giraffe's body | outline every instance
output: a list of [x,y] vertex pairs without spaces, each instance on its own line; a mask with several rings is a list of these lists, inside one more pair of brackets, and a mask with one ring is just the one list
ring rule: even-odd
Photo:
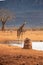
[[23,28],[25,24],[22,24],[18,30],[17,31],[17,36],[21,36],[19,35],[23,32]]

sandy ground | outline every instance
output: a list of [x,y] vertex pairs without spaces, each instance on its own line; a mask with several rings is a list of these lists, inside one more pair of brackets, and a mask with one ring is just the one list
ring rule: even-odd
[[0,44],[0,65],[43,65],[43,52],[42,51],[38,51],[29,49],[22,49],[19,47],[9,46],[4,44]]
[[[9,44],[9,46],[4,44],[0,44],[0,65],[43,65],[43,52],[42,51],[38,51],[29,49],[22,49],[19,47],[10,46]],[[24,33],[23,34],[22,38],[19,38],[23,40],[28,37],[29,38],[32,40],[39,40],[39,41],[43,40],[43,31],[27,31]],[[0,31],[0,41],[2,41],[3,42],[4,41],[13,40],[11,41],[15,40],[19,40],[17,38],[17,32],[15,31],[2,31],[4,32]],[[1,43],[1,42],[0,42],[0,43]]]
[[[21,39],[24,40],[26,38],[28,38],[32,40],[33,41],[43,41],[43,31],[31,31],[27,30],[27,31],[23,33],[24,34],[20,37],[20,41]],[[17,31],[2,31],[4,32],[0,31],[0,41],[9,40],[18,40],[17,35]]]

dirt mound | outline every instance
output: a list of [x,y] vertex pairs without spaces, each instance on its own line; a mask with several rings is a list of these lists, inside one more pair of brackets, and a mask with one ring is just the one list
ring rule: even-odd
[[32,49],[32,43],[30,39],[26,38],[24,41],[24,48],[27,49]]

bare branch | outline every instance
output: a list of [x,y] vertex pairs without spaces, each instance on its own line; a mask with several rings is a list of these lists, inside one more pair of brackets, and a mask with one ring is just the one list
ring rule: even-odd
[[15,17],[14,13],[13,13],[10,11],[6,9],[0,9],[0,22],[2,22],[2,26],[4,27],[4,26],[7,21],[15,19]]

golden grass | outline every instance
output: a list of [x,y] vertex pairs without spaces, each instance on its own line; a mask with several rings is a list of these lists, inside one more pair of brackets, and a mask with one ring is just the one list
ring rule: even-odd
[[[42,40],[43,42],[43,31],[30,31],[28,30],[24,33],[23,33],[22,37],[19,38],[23,40],[26,38],[28,38],[35,41],[36,40],[37,41],[41,41]],[[0,41],[9,40],[18,40],[17,35],[17,31],[0,31]]]

